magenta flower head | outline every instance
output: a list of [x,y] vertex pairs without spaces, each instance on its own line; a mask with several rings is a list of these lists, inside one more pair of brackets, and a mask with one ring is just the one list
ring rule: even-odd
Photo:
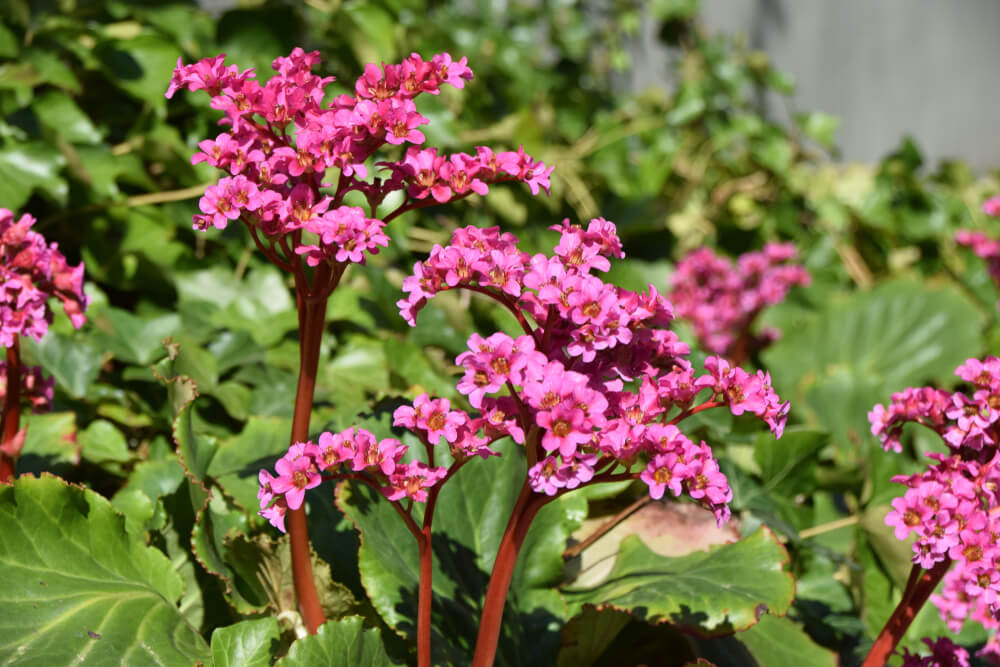
[[[422,93],[437,94],[445,84],[461,89],[473,77],[464,57],[457,62],[448,54],[437,54],[427,61],[414,52],[400,64],[367,65],[354,86],[354,94],[341,95],[324,104],[327,86],[335,79],[312,74],[320,55],[297,49],[273,62],[274,75],[262,82],[253,70],[240,71],[235,65],[225,66],[223,54],[188,66],[178,62],[166,94],[169,99],[182,89],[207,91],[229,129],[217,137],[200,142],[192,163],[206,162],[228,173],[208,189],[199,202],[201,212],[193,217],[195,229],[224,228],[234,220],[246,225],[259,249],[276,265],[295,274],[303,286],[304,265],[331,269],[319,272],[325,283],[311,286],[310,298],[317,299],[333,290],[347,264],[361,264],[389,243],[384,224],[406,211],[426,205],[428,196],[437,204],[487,193],[492,183],[521,180],[534,193],[549,188],[550,169],[522,151],[498,153],[478,146],[475,154],[440,154],[435,147],[424,148],[425,134],[419,129],[430,121],[418,111],[416,100]],[[398,208],[379,219],[375,210],[393,191],[406,194]],[[516,274],[498,273],[492,277],[510,290],[518,283]],[[391,152],[398,145],[401,158],[371,164],[376,153]],[[363,208],[343,204],[351,191],[361,194],[368,204]],[[386,172],[386,178],[368,178],[376,168]]]
[[[613,223],[596,218],[585,229],[566,222],[554,227],[561,235],[552,255],[528,255],[517,248],[517,239],[496,229],[457,229],[448,247],[437,246],[402,285],[407,297],[398,302],[402,316],[413,326],[421,308],[440,291],[462,288],[492,297],[512,313],[525,333],[515,338],[505,333],[472,336],[455,362],[465,370],[456,388],[482,416],[470,415],[468,424],[477,425],[489,441],[508,436],[533,452],[527,480],[534,491],[553,497],[584,484],[611,479],[609,471],[622,464],[630,471],[619,474],[645,481],[654,497],[686,495],[712,510],[720,522],[728,519],[732,493],[707,444],[695,445],[674,425],[694,412],[725,405],[734,414],[753,413],[780,437],[789,407],[776,396],[766,372],[750,373],[717,357],[709,358],[701,375],[685,360],[690,348],[667,329],[673,317],[673,306],[653,288],[640,294],[622,290],[594,275],[610,269],[610,259],[624,255]],[[429,428],[420,422],[422,407],[430,400],[423,396],[397,411],[395,423],[426,438]],[[775,247],[761,262],[783,261],[792,255],[786,247]]]
[[[905,493],[892,501],[892,509],[884,519],[899,540],[914,538],[912,562],[927,570],[945,561],[953,563],[944,578],[942,593],[931,598],[952,630],[959,631],[966,620],[973,620],[994,631],[1000,628],[1000,551],[995,536],[1000,533],[1000,411],[1000,359],[989,357],[982,359],[969,359],[956,369],[956,375],[971,386],[971,392],[948,392],[929,387],[909,388],[893,395],[889,406],[876,405],[869,414],[873,433],[887,449],[900,450],[903,424],[914,422],[936,432],[950,450],[950,454],[930,453],[932,461],[924,472],[892,478],[906,487]],[[967,655],[964,661],[914,664],[968,664]],[[937,656],[938,647],[930,646]]]
[[1000,218],[1000,196],[995,196],[985,201],[982,206],[982,211],[990,216]]
[[701,346],[708,351],[743,360],[751,353],[769,344],[781,334],[776,330],[766,330],[755,336],[749,329],[764,308],[781,302],[794,285],[809,285],[811,277],[804,267],[790,263],[795,257],[795,247],[790,244],[767,244],[762,250],[741,255],[735,265],[725,258],[717,256],[709,247],[695,250],[679,263],[672,278],[673,287],[670,297],[678,316],[691,321]]
[[0,285],[0,346],[8,347],[13,344],[15,336],[30,336],[38,340],[46,333],[53,316],[49,301],[53,297],[60,300],[67,315],[74,326],[79,328],[85,320],[84,312],[90,301],[83,291],[83,264],[70,267],[55,243],[48,244],[42,235],[30,229],[36,221],[29,213],[15,221],[14,215],[9,209],[0,209]]

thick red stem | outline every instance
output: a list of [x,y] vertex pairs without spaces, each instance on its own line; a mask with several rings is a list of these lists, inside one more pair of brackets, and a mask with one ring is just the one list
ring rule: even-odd
[[432,579],[433,571],[432,526],[433,516],[442,483],[430,489],[427,505],[425,509],[422,528],[417,539],[419,555],[419,565],[420,577],[418,599],[417,653],[418,661],[418,667],[431,667],[431,642],[433,583]]
[[[15,441],[20,427],[20,406],[21,374],[18,336],[14,334],[12,345],[6,349],[6,376],[7,380],[6,395],[3,406],[2,418],[0,418],[0,430],[2,430],[2,444],[4,450],[10,450],[9,445]],[[16,472],[16,458],[0,450],[0,483],[12,483]]]
[[418,667],[431,667],[431,638],[432,582],[433,561],[430,528],[428,524],[418,540],[420,581],[419,585],[418,606],[417,651]]
[[[290,442],[307,442],[309,434],[309,423],[314,395],[321,340],[325,319],[326,299],[311,303],[308,299],[299,298],[301,325],[300,334],[300,367]],[[310,633],[315,634],[318,628],[326,620],[319,598],[312,571],[310,543],[304,505],[297,509],[288,511],[286,519],[291,546],[292,566],[294,586],[301,614]]]
[[508,591],[519,553],[535,515],[551,498],[534,494],[526,479],[514,508],[502,538],[489,582],[482,612],[473,660],[472,667],[491,667],[494,662],[501,630],[504,608]]
[[876,640],[861,667],[883,667],[906,632],[915,617],[945,574],[951,564],[951,560],[946,558],[931,569],[925,571],[918,578],[910,577],[910,583],[904,591],[902,598]]

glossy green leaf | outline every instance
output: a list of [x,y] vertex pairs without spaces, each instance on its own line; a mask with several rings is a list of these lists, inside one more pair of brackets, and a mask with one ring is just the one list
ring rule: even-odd
[[33,193],[37,190],[56,202],[61,204],[65,202],[68,192],[68,186],[61,173],[66,161],[64,156],[46,142],[27,142],[23,143],[9,142],[0,151],[0,174],[5,174],[6,178],[0,178],[0,199],[5,207],[15,211],[21,208]]
[[211,639],[211,648],[214,667],[269,667],[272,663],[273,649],[278,645],[279,631],[277,620],[271,617],[254,620],[247,620],[214,630]]
[[64,464],[77,465],[80,457],[80,448],[75,436],[77,431],[76,416],[74,412],[54,412],[54,413],[22,415],[21,427],[27,430],[19,464],[19,472],[38,472],[42,470],[51,470],[55,467]]
[[579,609],[586,604],[622,609],[647,622],[667,622],[694,629],[704,634],[720,634],[745,629],[754,625],[765,610],[781,615],[788,610],[794,595],[794,580],[784,568],[788,561],[788,553],[770,530],[763,528],[737,542],[675,558],[660,556],[645,546],[636,535],[623,540],[615,565],[605,581],[592,588],[563,590],[572,608]]
[[261,468],[273,469],[274,463],[288,450],[291,427],[291,420],[280,418],[251,416],[240,434],[222,442],[212,460],[207,473],[218,480],[227,493],[232,495],[240,505],[255,512],[257,508],[258,473]]
[[178,333],[181,329],[181,321],[179,316],[173,313],[155,317],[143,317],[115,308],[104,308],[92,322],[97,329],[94,337],[119,360],[140,365],[148,365],[165,355],[163,340]]
[[49,374],[55,378],[57,387],[79,400],[85,396],[90,385],[96,379],[103,362],[100,352],[81,335],[66,336],[54,331],[49,331],[39,342],[29,338],[23,341],[25,356],[29,363],[37,363]]
[[293,643],[287,656],[276,664],[280,667],[310,667],[316,665],[327,665],[331,667],[382,667],[399,664],[389,658],[381,641],[380,632],[376,629],[364,629],[362,618],[354,616],[337,621],[329,621],[321,626],[316,635],[301,638]]
[[764,353],[765,366],[771,371],[775,387],[783,399],[791,399],[793,411],[799,416],[830,431],[844,456],[868,437],[869,427],[866,415],[876,403],[887,404],[893,392],[930,382],[951,385],[955,366],[980,353],[983,316],[962,294],[952,287],[931,288],[917,283],[900,281],[884,284],[871,291],[833,302],[804,328],[784,337]]
[[78,440],[82,448],[82,455],[85,459],[95,462],[116,462],[121,463],[131,460],[133,456],[122,433],[112,424],[105,420],[96,420],[79,433]]
[[4,564],[0,578],[0,604],[16,613],[5,614],[0,624],[0,654],[9,660],[24,656],[44,664],[70,664],[75,661],[94,664],[115,663],[191,664],[208,660],[208,648],[196,630],[185,622],[175,605],[183,592],[183,583],[173,570],[169,560],[158,550],[132,538],[125,532],[124,521],[98,493],[67,485],[55,477],[22,477],[12,486],[0,487],[0,557]]
[[819,431],[787,429],[781,439],[776,439],[769,433],[762,433],[756,440],[754,447],[754,459],[760,469],[760,475],[766,490],[788,497],[801,493],[810,493],[815,485],[815,471],[818,453],[829,441],[829,434]]
[[722,667],[769,667],[773,665],[807,665],[811,667],[836,667],[839,663],[837,654],[815,643],[803,629],[789,618],[765,614],[753,627],[728,637],[705,640],[695,639],[697,652],[712,664]]
[[177,46],[151,31],[143,31],[132,39],[117,39],[107,40],[97,45],[95,52],[109,79],[118,87],[156,109],[163,110],[166,103],[164,81],[169,82],[171,74],[181,53]]
[[[496,552],[525,474],[521,450],[510,443],[497,446],[504,456],[484,461],[477,459],[466,464],[443,488],[437,504],[443,510],[434,518],[434,643],[441,662],[468,662],[475,639],[483,599]],[[566,609],[558,593],[549,589],[562,578],[562,551],[571,532],[580,524],[585,513],[585,500],[570,494],[542,509],[528,533],[513,577],[508,602],[516,620],[505,625],[497,664],[520,664],[531,659],[551,662],[558,647],[558,636],[548,636],[547,624],[565,619]],[[375,608],[389,625],[410,636],[416,630],[416,595],[419,579],[418,555],[413,537],[387,501],[364,487],[341,485],[337,493],[338,505],[361,530],[360,566],[362,582]]]
[[32,107],[38,116],[41,123],[48,131],[59,134],[64,139],[72,143],[91,144],[99,143],[102,139],[101,134],[93,124],[91,120],[77,105],[72,98],[64,93],[52,90],[41,93],[35,96]]

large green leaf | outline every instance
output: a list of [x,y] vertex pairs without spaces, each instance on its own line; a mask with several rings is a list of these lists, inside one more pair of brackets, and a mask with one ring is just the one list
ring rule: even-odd
[[167,337],[177,334],[181,329],[181,321],[178,315],[172,313],[155,317],[140,317],[123,310],[108,307],[101,310],[94,323],[97,328],[95,338],[104,347],[113,353],[118,360],[134,364],[146,365],[151,363],[164,355],[163,340]]
[[0,174],[4,174],[6,178],[0,178],[0,200],[6,208],[16,211],[24,205],[36,189],[44,193],[50,198],[61,204],[65,202],[68,192],[68,185],[60,173],[67,159],[47,143],[38,141],[21,143],[9,142],[0,152]]
[[188,664],[208,660],[208,648],[197,631],[183,620],[176,605],[185,588],[168,559],[159,551],[131,538],[125,531],[124,521],[99,494],[69,485],[52,476],[39,478],[22,477],[12,486],[0,488],[0,602],[7,611],[0,621],[0,660],[17,662],[22,657],[38,664]]
[[389,658],[381,641],[380,632],[376,629],[364,629],[362,617],[353,616],[337,621],[330,621],[320,626],[316,635],[301,638],[293,643],[287,656],[276,664],[281,667],[310,667],[316,665],[325,665],[331,667],[381,667],[399,664]]
[[271,666],[272,645],[278,645],[279,631],[277,620],[272,617],[259,619],[243,621],[229,626],[217,628],[212,634],[211,648],[214,667],[267,667]]
[[240,434],[223,442],[212,459],[207,471],[242,506],[255,512],[258,508],[257,491],[259,487],[258,473],[261,468],[273,469],[274,463],[288,448],[291,425],[290,420],[280,418],[251,416]]
[[40,364],[46,372],[55,378],[57,386],[75,398],[82,398],[86,395],[88,387],[96,378],[102,365],[102,354],[79,334],[72,336],[64,336],[55,331],[50,331],[39,341],[24,339],[25,354],[28,362]]
[[982,314],[953,287],[932,288],[918,283],[901,281],[884,284],[868,293],[857,293],[841,301],[832,303],[804,328],[788,334],[764,353],[765,366],[771,371],[775,387],[783,398],[791,400],[794,413],[830,431],[847,459],[857,457],[852,447],[866,439],[869,428],[866,416],[874,404],[887,402],[893,392],[928,382],[952,383],[955,366],[981,352]]
[[745,631],[723,638],[707,640],[694,639],[698,654],[705,657],[718,667],[769,667],[773,665],[807,665],[811,667],[834,667],[839,664],[837,655],[813,642],[798,624],[787,618],[764,614],[757,624]]
[[813,490],[815,483],[815,471],[818,452],[829,442],[829,435],[823,432],[797,429],[788,429],[780,440],[775,439],[770,433],[763,433],[757,438],[754,449],[754,460],[760,468],[764,489],[788,497],[800,493],[807,493]]
[[[434,515],[434,647],[442,662],[467,663],[476,635],[482,602],[498,547],[525,474],[522,451],[511,443],[498,446],[504,456],[486,461],[472,460],[444,485],[437,504],[442,510]],[[507,603],[509,617],[501,643],[497,664],[519,664],[531,657],[537,662],[552,662],[559,640],[546,626],[566,619],[566,607],[557,592],[550,589],[562,576],[562,551],[571,532],[582,522],[587,501],[571,493],[541,509],[527,536],[512,581]],[[388,501],[366,487],[341,485],[337,494],[338,505],[359,528],[362,542],[359,557],[362,581],[376,609],[390,626],[411,637],[416,627],[416,599],[419,581],[419,560],[414,539]],[[418,505],[415,511],[419,523],[423,507]]]
[[692,628],[703,634],[722,634],[745,629],[754,625],[765,610],[784,615],[794,598],[794,580],[784,567],[788,560],[788,553],[769,529],[763,528],[737,542],[675,558],[660,556],[645,546],[636,535],[623,540],[615,565],[606,580],[594,587],[563,590],[571,606],[578,611],[585,603],[622,609],[647,622],[668,622]]
[[[176,374],[183,361],[184,349],[174,344],[168,346],[169,356],[158,365],[158,372],[167,384],[169,398],[176,415],[172,423],[173,435],[179,459],[187,477],[191,506],[196,512],[195,524],[191,536],[191,547],[194,556],[204,569],[222,581],[227,599],[239,612],[246,613],[257,611],[266,601],[253,595],[253,588],[235,586],[238,576],[226,559],[226,537],[247,533],[249,522],[246,510],[237,506],[231,499],[213,490],[213,483],[208,473],[210,464],[218,449],[216,438],[200,432],[196,428],[193,412],[195,400],[198,396],[197,385],[189,376]],[[249,598],[244,595],[249,589]]]
[[35,96],[32,106],[42,125],[51,132],[59,134],[65,140],[73,143],[94,144],[101,142],[101,133],[96,129],[88,116],[80,109],[69,95],[55,90],[50,90]]

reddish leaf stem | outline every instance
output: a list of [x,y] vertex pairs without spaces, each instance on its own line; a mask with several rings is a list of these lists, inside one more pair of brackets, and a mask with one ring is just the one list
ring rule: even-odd
[[[300,333],[300,367],[291,434],[291,444],[308,441],[310,417],[314,395],[321,340],[325,321],[326,299],[315,303],[301,297],[298,301],[302,325]],[[302,616],[310,633],[315,634],[319,626],[326,621],[315,584],[312,569],[310,543],[304,505],[295,510],[289,510],[287,516],[287,527],[290,538],[294,587]]]
[[6,395],[0,420],[0,430],[2,434],[0,453],[0,483],[12,483],[16,472],[16,459],[12,451],[20,426],[20,406],[21,374],[19,348],[19,337],[15,334],[11,345],[6,350],[6,374],[7,382]]
[[898,605],[875,641],[861,667],[883,667],[906,632],[915,617],[945,574],[951,564],[951,560],[946,558],[929,570],[925,570],[919,577],[914,577],[912,571],[907,587]]

